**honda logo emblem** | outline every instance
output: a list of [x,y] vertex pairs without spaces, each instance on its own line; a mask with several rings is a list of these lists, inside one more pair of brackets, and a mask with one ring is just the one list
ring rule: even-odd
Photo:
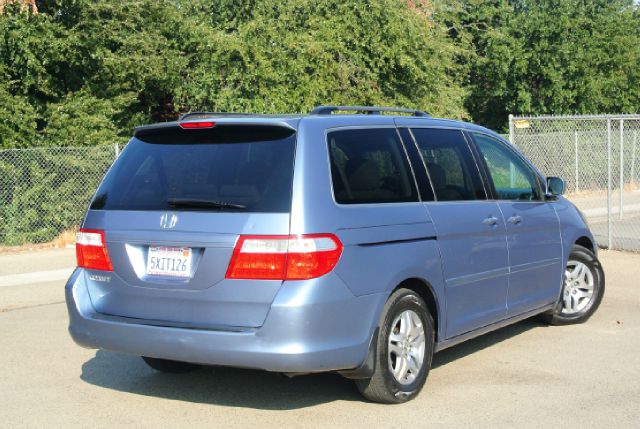
[[169,229],[174,228],[177,223],[178,219],[177,215],[172,213],[165,213],[161,216],[160,221],[160,227],[164,229]]

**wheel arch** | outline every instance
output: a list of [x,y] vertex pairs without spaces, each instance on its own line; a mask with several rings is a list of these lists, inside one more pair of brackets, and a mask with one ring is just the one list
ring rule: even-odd
[[[390,291],[385,300],[385,303],[391,295],[398,289],[408,289],[414,291],[424,300],[427,307],[433,318],[434,328],[434,340],[436,344],[441,337],[438,332],[441,325],[441,316],[442,312],[439,305],[436,294],[431,283],[422,278],[416,277],[411,277],[402,281],[394,288]],[[377,352],[377,347],[379,331],[379,327],[375,326],[369,345],[367,356],[361,366],[352,370],[337,371],[343,376],[350,379],[362,379],[371,378],[375,370],[375,356]]]
[[435,338],[436,344],[440,338],[439,331],[442,311],[441,310],[436,295],[432,286],[429,282],[421,278],[413,277],[404,280],[400,283],[390,292],[389,296],[397,290],[402,288],[409,289],[417,293],[424,301],[433,318]]
[[586,248],[592,252],[595,253],[596,250],[593,241],[589,237],[582,235],[584,236],[581,236],[576,239],[574,244],[576,244]]

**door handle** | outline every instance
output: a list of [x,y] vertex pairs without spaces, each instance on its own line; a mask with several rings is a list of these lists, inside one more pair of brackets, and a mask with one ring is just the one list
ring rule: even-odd
[[481,222],[484,224],[488,226],[493,226],[497,224],[499,219],[493,216],[491,216],[486,218]]
[[522,222],[522,220],[521,216],[515,215],[510,217],[506,220],[510,223],[515,224],[513,225],[518,224]]

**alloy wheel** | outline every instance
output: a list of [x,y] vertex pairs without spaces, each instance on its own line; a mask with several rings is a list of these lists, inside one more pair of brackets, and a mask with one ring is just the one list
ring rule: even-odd
[[411,384],[416,378],[422,369],[425,353],[425,347],[426,343],[424,327],[422,321],[416,312],[409,310],[405,310],[399,315],[393,321],[389,336],[388,345],[388,352],[389,366],[394,377],[400,384],[405,385]]
[[586,308],[591,301],[594,294],[594,275],[590,268],[582,262],[573,260],[569,261],[565,270],[565,279],[562,300],[562,307],[561,314],[570,315],[578,313]]

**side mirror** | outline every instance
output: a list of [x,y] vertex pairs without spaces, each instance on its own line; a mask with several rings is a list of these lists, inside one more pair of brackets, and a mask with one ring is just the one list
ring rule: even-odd
[[564,180],[558,177],[552,177],[547,177],[546,182],[547,180],[547,196],[557,197],[558,196],[563,195],[566,189],[566,185]]

